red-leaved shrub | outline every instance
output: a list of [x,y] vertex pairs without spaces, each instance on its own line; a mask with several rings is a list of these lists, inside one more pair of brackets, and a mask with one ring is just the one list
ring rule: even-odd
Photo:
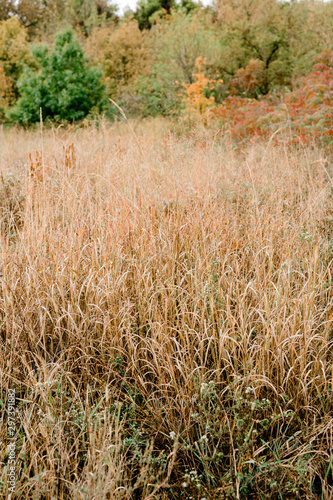
[[230,96],[219,106],[212,111],[212,115],[219,120],[220,125],[227,125],[232,138],[241,141],[251,139],[252,141],[270,137],[275,133],[273,140],[278,143],[280,142],[313,144],[317,142],[328,147],[333,148],[333,53],[326,52],[319,56],[311,74],[303,78],[295,89],[281,97],[269,96],[264,99],[248,99],[235,96]]

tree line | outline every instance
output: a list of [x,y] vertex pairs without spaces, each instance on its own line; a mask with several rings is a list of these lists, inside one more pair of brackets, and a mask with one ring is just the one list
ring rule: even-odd
[[104,0],[0,0],[0,120],[28,124],[40,120],[40,108],[44,118],[64,122],[101,114],[112,117],[117,111],[109,99],[118,103],[128,116],[179,115],[186,106],[186,89],[196,81],[196,60],[202,58],[206,80],[218,82],[204,89],[205,96],[218,106],[231,96],[259,100],[272,96],[285,95],[299,86],[302,78],[311,73],[317,55],[333,51],[333,3],[316,0],[285,1],[271,0],[216,0],[212,6],[206,7],[192,0],[141,0],[135,10],[129,10],[119,16],[116,5]]

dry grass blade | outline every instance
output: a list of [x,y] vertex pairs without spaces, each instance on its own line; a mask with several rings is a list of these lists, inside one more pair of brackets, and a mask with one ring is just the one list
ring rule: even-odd
[[[18,498],[65,499],[301,499],[328,500],[332,498],[333,406],[332,317],[333,205],[329,162],[322,169],[322,152],[311,149],[285,151],[270,144],[253,146],[238,154],[226,144],[215,140],[178,137],[156,131],[150,122],[129,130],[126,123],[102,128],[43,130],[43,153],[28,154],[39,146],[33,131],[5,131],[12,148],[0,150],[2,169],[12,171],[1,180],[1,220],[0,335],[1,413],[0,442],[8,444],[8,393],[16,389],[16,494]],[[0,452],[1,495],[9,497],[9,448],[3,445]]]

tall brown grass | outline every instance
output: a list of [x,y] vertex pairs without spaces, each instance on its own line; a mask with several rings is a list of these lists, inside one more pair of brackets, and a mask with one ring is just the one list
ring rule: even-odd
[[333,214],[332,163],[318,150],[276,148],[270,143],[240,151],[205,134],[181,137],[166,133],[163,123],[156,132],[152,123],[137,129],[135,138],[125,126],[34,132],[15,130],[1,132],[0,160],[2,169],[1,204],[1,406],[0,455],[1,493],[5,499],[10,494],[7,476],[8,447],[6,403],[9,388],[16,389],[17,458],[15,498],[30,499],[331,499],[333,494],[332,460],[333,446],[333,370],[332,357],[333,323],[332,304]]

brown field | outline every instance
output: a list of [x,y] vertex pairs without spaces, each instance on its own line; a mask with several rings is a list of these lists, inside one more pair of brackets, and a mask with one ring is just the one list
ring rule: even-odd
[[332,358],[333,324],[332,304],[333,214],[332,163],[320,150],[278,148],[269,143],[240,150],[203,132],[182,137],[168,132],[168,123],[159,121],[142,124],[105,125],[95,128],[0,132],[1,261],[0,332],[1,358],[0,496],[10,498],[8,393],[15,388],[16,463],[15,498],[48,500],[61,499],[207,499],[331,499],[333,495],[333,363]]

